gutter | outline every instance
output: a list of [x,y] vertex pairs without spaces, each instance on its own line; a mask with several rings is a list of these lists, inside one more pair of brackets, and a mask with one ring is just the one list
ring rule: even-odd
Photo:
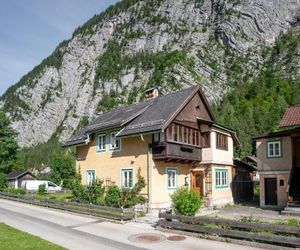
[[144,142],[147,147],[147,193],[148,199],[147,210],[147,214],[149,210],[151,197],[150,192],[150,166],[149,159],[150,149],[148,143],[145,141],[143,133],[142,135],[141,133],[140,137],[143,142]]

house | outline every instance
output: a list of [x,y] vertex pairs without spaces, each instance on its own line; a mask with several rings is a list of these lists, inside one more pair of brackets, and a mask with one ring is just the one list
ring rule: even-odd
[[77,169],[81,171],[83,185],[89,185],[97,178],[110,181],[123,188],[133,188],[137,172],[141,168],[141,175],[145,178],[147,185],[143,192],[152,208],[170,207],[170,196],[178,187],[187,186],[196,190],[201,196],[205,197],[206,204],[211,206],[228,203],[233,201],[231,189],[233,162],[233,147],[237,140],[235,132],[216,123],[214,115],[204,94],[197,85],[189,88],[166,95],[160,95],[158,89],[152,88],[146,92],[148,99],[142,102],[108,112],[101,115],[67,141],[64,146],[75,146],[77,157]]
[[12,172],[8,174],[7,174],[6,178],[8,182],[9,186],[9,187],[14,188],[21,188],[21,185],[22,181],[27,180],[35,180],[36,178],[30,171],[26,170],[19,170],[21,171]]
[[295,205],[300,204],[300,124],[300,104],[287,109],[279,125],[279,131],[256,137],[257,159],[258,157],[257,165],[260,178],[260,205],[263,207],[273,207],[282,208],[288,205],[294,204]]

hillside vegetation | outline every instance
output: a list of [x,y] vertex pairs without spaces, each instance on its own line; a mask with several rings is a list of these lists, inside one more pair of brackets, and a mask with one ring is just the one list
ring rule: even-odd
[[299,43],[300,37],[298,28],[300,3],[290,0],[285,1],[275,0],[138,0],[123,0],[92,18],[76,29],[70,39],[61,43],[49,57],[44,60],[3,95],[0,99],[0,105],[12,122],[12,126],[18,133],[17,141],[22,149],[19,157],[30,165],[35,165],[42,161],[44,152],[50,148],[54,151],[76,131],[103,112],[122,106],[143,100],[145,89],[152,86],[159,86],[166,93],[193,85],[200,85],[213,106],[219,122],[236,130],[242,145],[235,153],[239,157],[254,153],[251,137],[274,130],[287,106],[300,102],[299,97]]

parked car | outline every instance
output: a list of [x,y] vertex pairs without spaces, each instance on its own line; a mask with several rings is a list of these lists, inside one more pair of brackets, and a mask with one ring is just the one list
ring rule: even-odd
[[45,189],[47,193],[52,193],[57,192],[62,190],[62,188],[54,183],[50,181],[42,180],[26,180],[22,181],[21,187],[27,190],[28,191],[33,192],[37,192],[39,188],[39,186],[44,184],[45,185]]

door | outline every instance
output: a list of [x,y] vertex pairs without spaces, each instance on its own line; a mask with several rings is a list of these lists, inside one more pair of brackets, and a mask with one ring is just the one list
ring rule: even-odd
[[277,178],[265,178],[265,205],[277,205]]
[[203,172],[193,172],[192,175],[192,189],[198,192],[201,197],[203,197],[204,192],[203,187],[203,182],[204,178],[203,177]]

